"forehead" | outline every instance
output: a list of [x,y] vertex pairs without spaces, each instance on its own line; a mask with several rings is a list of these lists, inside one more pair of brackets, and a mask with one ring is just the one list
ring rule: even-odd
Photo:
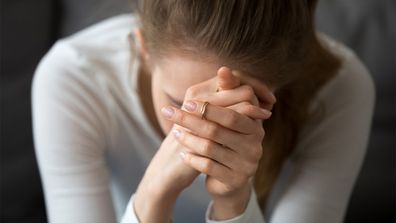
[[214,77],[216,76],[217,70],[222,66],[214,62],[208,61],[196,56],[190,56],[172,55],[166,58],[162,58],[160,63],[157,66],[158,70],[158,74],[163,82],[165,90],[166,89],[170,92],[185,90],[189,87]]

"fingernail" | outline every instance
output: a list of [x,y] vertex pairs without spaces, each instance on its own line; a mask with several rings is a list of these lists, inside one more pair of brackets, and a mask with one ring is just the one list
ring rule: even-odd
[[184,151],[183,151],[179,153],[180,157],[183,159],[187,158],[186,157],[186,155]]
[[179,138],[181,134],[181,131],[177,129],[173,129],[172,132],[176,138]]
[[239,77],[240,76],[239,71],[235,70],[232,70],[233,77],[234,76]]
[[191,101],[186,101],[188,102],[184,103],[184,106],[187,110],[192,112],[195,111],[195,110],[197,106],[197,104],[195,102]]
[[174,110],[170,107],[163,107],[161,110],[161,111],[165,117],[170,118],[173,116],[174,112]]
[[268,117],[272,115],[272,112],[265,109],[261,109],[261,111],[262,111],[264,115],[268,116]]

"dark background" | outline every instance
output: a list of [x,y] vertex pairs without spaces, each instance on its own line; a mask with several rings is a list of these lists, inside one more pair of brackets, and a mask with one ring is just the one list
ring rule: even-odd
[[[30,98],[31,82],[35,67],[41,58],[57,39],[71,34],[87,26],[110,16],[129,11],[133,6],[126,0],[1,0],[0,5],[0,81],[0,177],[0,222],[22,222],[26,223],[46,222],[44,201],[33,146],[31,123],[31,103]],[[320,0],[317,12],[317,25],[318,29],[334,37],[352,48],[368,67],[376,83],[377,99],[370,141],[366,159],[352,196],[346,217],[345,222],[395,222],[396,207],[395,180],[395,144],[396,136],[395,132],[396,108],[395,102],[396,48],[396,2],[391,0]]]

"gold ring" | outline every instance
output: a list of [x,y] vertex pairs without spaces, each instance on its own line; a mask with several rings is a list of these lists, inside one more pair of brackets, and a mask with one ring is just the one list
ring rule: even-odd
[[206,119],[205,116],[206,108],[209,103],[210,102],[205,101],[207,102],[204,102],[203,106],[202,106],[200,111],[201,117],[201,119],[205,120]]

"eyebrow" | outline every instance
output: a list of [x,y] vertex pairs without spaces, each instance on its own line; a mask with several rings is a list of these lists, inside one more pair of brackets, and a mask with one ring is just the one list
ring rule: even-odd
[[168,98],[175,104],[180,105],[178,106],[182,106],[183,102],[181,102],[177,100],[171,96],[169,94],[165,93]]

